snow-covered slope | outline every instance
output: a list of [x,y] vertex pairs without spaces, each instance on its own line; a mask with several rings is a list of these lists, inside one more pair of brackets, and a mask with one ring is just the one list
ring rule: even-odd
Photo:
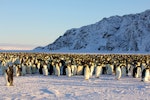
[[122,16],[113,16],[108,18],[104,18],[100,21],[94,24],[89,25],[81,27],[82,28],[74,28],[69,30],[64,33],[64,35],[55,40],[54,43],[48,45],[44,47],[38,47],[33,50],[42,51],[74,51],[97,52],[110,52],[108,51],[115,52],[136,52],[150,52],[150,10],[146,10],[146,11],[141,13],[135,14],[126,15]]

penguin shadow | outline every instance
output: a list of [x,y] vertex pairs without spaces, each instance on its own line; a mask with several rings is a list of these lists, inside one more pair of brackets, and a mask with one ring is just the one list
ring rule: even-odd
[[5,84],[1,83],[3,84],[0,84],[0,87],[16,87],[14,85],[8,86],[4,83]]
[[112,75],[101,75],[99,79],[104,80],[115,80],[115,75],[110,76]]
[[45,94],[54,94],[54,93],[47,89],[40,89],[40,91],[41,91]]

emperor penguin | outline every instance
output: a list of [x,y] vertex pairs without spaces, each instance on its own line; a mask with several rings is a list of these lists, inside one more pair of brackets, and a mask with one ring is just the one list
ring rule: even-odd
[[94,71],[95,65],[94,63],[91,63],[90,70],[90,77],[92,77]]
[[115,77],[118,81],[120,79],[122,74],[121,71],[121,69],[119,63],[117,67],[116,65],[116,75]]
[[21,75],[24,76],[26,75],[26,66],[27,68],[26,64],[22,64],[21,68],[22,66],[22,70]]
[[53,68],[55,67],[53,67],[54,65],[53,66],[51,62],[49,65],[49,73],[50,75],[54,74]]
[[18,76],[16,77],[21,76],[21,66],[19,65],[14,65],[13,68],[14,74],[13,72],[14,76]]
[[37,64],[37,73],[39,73],[40,65],[41,65],[39,61]]
[[13,86],[13,64],[11,63],[10,62],[5,70],[4,77],[6,81],[6,86]]
[[129,74],[131,66],[128,62],[126,65],[127,69],[126,67],[127,76],[129,76]]
[[35,74],[37,71],[36,65],[34,63],[31,68],[32,70],[32,74]]
[[49,75],[48,74],[48,68],[46,64],[44,64],[42,69],[44,77],[45,76]]
[[85,80],[89,80],[90,76],[90,70],[88,65],[86,63],[84,71],[84,76]]
[[133,77],[136,78],[140,78],[141,76],[142,71],[141,73],[141,68],[142,67],[138,66],[134,68],[133,71]]
[[56,76],[60,76],[60,68],[58,63],[56,63],[55,66],[55,74]]
[[64,75],[63,74],[64,64],[63,66],[61,62],[59,62],[60,70],[60,75]]
[[77,67],[74,63],[72,66],[71,64],[72,75],[76,75],[77,73]]
[[69,64],[66,69],[66,75],[69,77],[71,77],[72,73],[71,72],[71,68]]
[[14,65],[15,63],[16,65],[21,64],[20,59],[21,58],[18,58],[14,61]]
[[143,71],[146,67],[146,62],[143,61],[141,64],[141,70]]
[[22,70],[20,63],[17,67],[18,67],[17,76],[21,76]]
[[42,71],[44,63],[42,60],[40,63],[39,72],[39,74],[43,74],[43,71]]
[[2,75],[6,74],[5,73],[6,65],[7,63],[4,61],[2,61],[1,66]]
[[122,76],[127,76],[127,69],[125,65],[121,65],[121,70]]
[[53,66],[50,66],[54,68],[51,68],[51,73],[52,75],[56,75],[56,62],[52,61],[51,64]]
[[150,69],[149,68],[145,68],[142,72],[142,81],[146,82],[149,81],[150,77]]
[[102,67],[99,63],[96,67],[95,72],[95,77],[98,78],[99,78],[102,73]]
[[77,70],[77,75],[82,75],[83,71],[83,66],[82,65],[78,65]]
[[111,64],[106,64],[107,73],[108,75],[112,75],[113,73],[114,66]]
[[27,65],[26,69],[27,73],[27,74],[31,74],[31,64],[30,61]]
[[130,72],[132,77],[133,75],[133,71],[135,67],[135,65],[134,64],[130,64]]
[[105,63],[106,62],[102,62],[102,74],[107,74],[107,69]]

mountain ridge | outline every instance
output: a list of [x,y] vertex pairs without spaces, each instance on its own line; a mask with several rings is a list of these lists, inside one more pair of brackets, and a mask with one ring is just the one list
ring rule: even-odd
[[69,30],[66,31],[63,35],[59,37],[52,43],[44,47],[38,47],[33,50],[38,51],[73,51],[98,52],[131,52],[150,52],[150,26],[150,10],[143,11],[145,12],[134,14],[130,14],[121,16],[115,15],[117,16],[112,16],[108,18],[104,18],[98,22],[94,24],[83,26],[79,28],[73,28]]

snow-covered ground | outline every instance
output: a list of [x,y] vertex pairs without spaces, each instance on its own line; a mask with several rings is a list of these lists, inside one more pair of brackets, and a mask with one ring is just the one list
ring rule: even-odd
[[59,77],[51,75],[47,76],[37,74],[35,75],[29,75],[17,77],[14,77],[14,86],[5,86],[5,81],[2,75],[0,75],[0,81],[1,79],[0,86],[0,99],[3,100],[88,100],[130,100],[149,100],[150,96],[150,82],[145,83],[141,82],[141,78],[132,78],[131,76],[127,77],[123,77],[119,80],[115,80],[115,79],[114,75],[101,75],[100,78],[95,78],[94,76],[88,80],[84,80],[84,76],[71,76],[73,77],[61,76]]

